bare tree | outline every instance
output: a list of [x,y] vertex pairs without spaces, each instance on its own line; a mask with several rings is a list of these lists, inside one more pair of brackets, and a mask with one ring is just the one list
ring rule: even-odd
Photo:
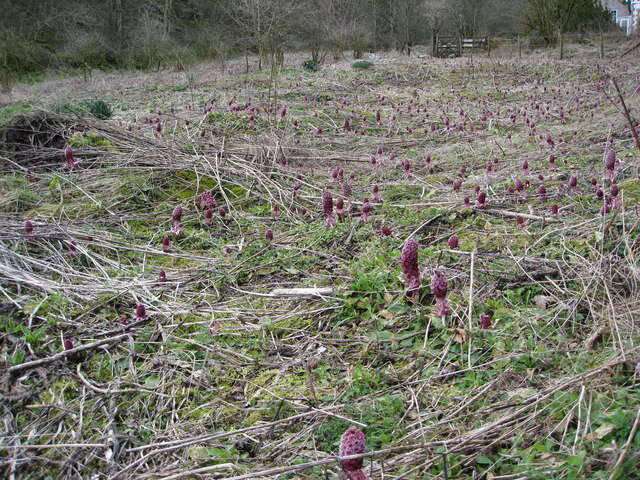
[[270,56],[274,61],[281,63],[285,45],[286,38],[293,25],[293,19],[300,10],[300,5],[283,0],[237,0],[231,11],[232,17],[243,33],[247,52],[249,48],[255,48],[259,56],[259,69],[263,68],[261,63]]
[[526,14],[527,23],[533,28],[537,29],[540,34],[547,42],[555,44],[559,38],[566,30],[572,15],[582,0],[528,0]]

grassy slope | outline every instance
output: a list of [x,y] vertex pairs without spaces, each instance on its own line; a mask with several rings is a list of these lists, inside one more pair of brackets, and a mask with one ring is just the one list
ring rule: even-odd
[[[11,446],[75,444],[47,449],[13,448],[2,455],[19,478],[89,478],[140,478],[175,475],[208,466],[214,479],[324,459],[336,452],[341,433],[354,422],[363,427],[371,451],[425,443],[424,448],[398,449],[365,461],[373,477],[424,478],[460,478],[609,478],[630,434],[639,399],[634,369],[638,359],[638,159],[623,119],[598,87],[602,77],[591,61],[434,61],[384,57],[371,70],[355,71],[345,62],[312,74],[289,68],[279,73],[276,123],[267,119],[269,72],[244,75],[188,86],[142,82],[101,94],[116,110],[109,121],[74,120],[65,130],[82,169],[65,171],[60,153],[35,149],[29,160],[21,160],[33,173],[7,163],[1,176],[3,309],[1,350],[9,366],[60,352],[62,335],[80,346],[125,332],[130,337],[71,359],[28,370],[18,379],[4,378],[6,428]],[[588,179],[604,182],[602,159],[608,139],[618,153],[622,207],[603,217]],[[329,174],[336,165],[354,174],[351,216],[328,229],[321,214],[320,190],[328,186],[336,199],[344,190]],[[418,303],[405,298],[399,252],[410,233],[419,241],[423,291]],[[447,274],[452,313],[444,322],[436,315],[428,280],[437,268]],[[266,295],[276,287],[335,287],[330,297],[293,299]],[[213,226],[206,226],[197,199],[207,189],[227,212],[224,220],[215,211]],[[606,64],[625,87],[629,104],[636,107],[635,68]],[[167,254],[161,248],[175,205],[183,206],[182,231]],[[335,478],[340,466],[333,461],[279,478]],[[374,205],[369,222],[360,221],[361,201],[377,183],[384,203]],[[632,478],[640,439],[636,438],[617,469],[618,478]],[[475,185],[488,193],[487,209],[464,208],[463,196],[474,198]],[[505,192],[517,177],[531,182],[525,198]],[[252,127],[249,111],[231,112],[232,107],[250,102],[261,109]],[[149,318],[132,326],[137,303],[145,304]],[[27,218],[35,224],[35,239],[25,240],[22,225]],[[162,138],[143,119],[158,117],[163,121]],[[463,166],[467,170],[460,193],[450,187]],[[570,176],[577,175],[580,192],[569,196],[566,186]],[[119,446],[112,456],[93,444],[112,445],[115,437]],[[364,136],[342,130],[345,116]],[[491,314],[492,327],[480,329],[480,314]],[[296,199],[291,193],[297,174],[303,183]],[[461,241],[452,251],[446,241],[455,232]],[[525,123],[524,109],[536,126],[536,138]],[[558,170],[549,169],[548,155],[557,155]],[[378,233],[382,224],[393,228],[391,238]],[[404,175],[401,160],[410,161],[412,175]],[[552,203],[561,207],[559,217],[549,215]],[[517,226],[515,214],[525,216],[526,228]],[[275,233],[271,245],[263,237],[267,228]],[[547,187],[547,200],[537,194],[540,183]],[[372,170],[369,160],[374,154],[382,165]],[[425,155],[430,153],[434,172],[428,173]],[[382,125],[375,125],[375,109],[381,110]],[[445,126],[455,124],[466,123],[463,132]],[[545,140],[549,133],[556,143],[552,150]],[[170,281],[156,282],[161,269]],[[521,172],[525,158],[532,172]]]

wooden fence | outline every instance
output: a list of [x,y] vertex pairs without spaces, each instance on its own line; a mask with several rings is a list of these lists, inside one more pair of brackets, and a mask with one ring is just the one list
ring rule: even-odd
[[488,37],[468,38],[464,38],[457,36],[443,36],[437,35],[433,40],[433,55],[440,58],[450,58],[462,56],[463,52],[481,49],[486,50],[490,49],[490,45]]

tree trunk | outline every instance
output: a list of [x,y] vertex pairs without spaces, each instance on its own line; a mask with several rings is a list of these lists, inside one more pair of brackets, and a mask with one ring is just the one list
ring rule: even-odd
[[599,51],[599,58],[602,59],[604,58],[604,39],[602,29],[600,29],[599,36],[600,40]]
[[559,42],[560,54],[560,60],[563,60],[564,58],[564,40],[563,31],[560,29],[558,33]]

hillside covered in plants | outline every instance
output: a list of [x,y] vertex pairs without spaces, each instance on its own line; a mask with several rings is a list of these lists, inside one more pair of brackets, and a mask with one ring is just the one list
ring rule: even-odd
[[436,479],[638,479],[640,404],[639,142],[629,127],[640,105],[637,61],[574,56],[563,63],[538,53],[515,59],[461,58],[447,61],[379,53],[369,64],[341,61],[302,69],[303,57],[288,56],[284,66],[246,74],[244,60],[220,72],[207,63],[185,73],[99,74],[88,80],[64,79],[16,88],[16,100],[0,109],[0,294],[1,477],[9,479]]

